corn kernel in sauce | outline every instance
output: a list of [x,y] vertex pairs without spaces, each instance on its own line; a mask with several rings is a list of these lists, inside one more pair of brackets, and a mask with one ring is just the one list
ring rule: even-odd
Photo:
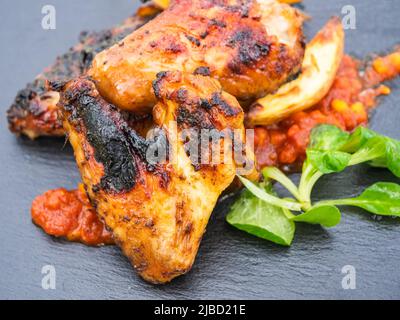
[[400,52],[395,52],[386,56],[377,58],[361,72],[362,64],[350,56],[344,56],[332,87],[324,99],[311,109],[296,113],[277,124],[266,126],[255,127],[255,152],[259,167],[272,166],[278,166],[288,171],[298,171],[305,158],[305,151],[308,145],[310,132],[316,126],[320,124],[332,124],[350,132],[358,126],[368,124],[368,111],[376,105],[376,97],[390,94],[390,88],[380,83],[400,75]]
[[[344,130],[351,131],[360,125],[368,125],[368,111],[376,105],[376,98],[380,95],[390,94],[390,88],[380,83],[393,78],[400,73],[400,53],[396,52],[385,57],[379,57],[362,73],[360,72],[361,66],[360,62],[348,56],[344,57],[332,87],[324,99],[311,109],[293,114],[289,118],[271,126],[260,126],[255,128],[255,151],[258,164],[260,168],[267,166],[279,166],[289,171],[298,170],[304,160],[311,130],[318,124],[333,124]],[[112,235],[98,218],[81,185],[78,190],[72,191],[61,189],[49,191],[35,199],[32,205],[32,217],[34,222],[41,227],[48,234],[59,237],[64,237],[71,241],[78,241],[90,245],[113,244]]]

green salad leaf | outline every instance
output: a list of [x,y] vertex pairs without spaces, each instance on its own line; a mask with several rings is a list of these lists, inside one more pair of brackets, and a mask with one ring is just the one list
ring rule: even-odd
[[298,222],[303,222],[311,224],[317,224],[321,225],[325,227],[333,227],[339,224],[341,219],[341,214],[338,208],[332,205],[319,205],[321,206],[316,206],[305,212],[299,215],[291,217],[291,220]]
[[[238,200],[235,202],[226,218],[227,222],[233,226],[252,235],[268,240],[281,245],[288,246],[291,244],[294,236],[295,229],[295,225],[293,221],[289,220],[287,213],[290,217],[291,212],[285,212],[285,209],[272,205],[256,197],[248,190],[244,190]],[[264,187],[264,192],[272,192],[270,187]]]
[[239,178],[246,188],[255,196],[269,204],[270,204],[281,207],[287,209],[296,211],[300,211],[301,209],[301,205],[295,201],[291,200],[281,199],[275,196],[270,193],[266,192],[265,188],[262,188],[256,185],[252,182],[240,176],[239,177]]
[[383,136],[379,135],[375,135],[367,141],[353,154],[351,159],[349,165],[355,165],[361,163],[367,162],[372,166],[378,167],[385,168],[389,169],[395,176],[400,177],[400,142],[396,140]]
[[363,163],[367,163],[372,166],[387,168],[396,176],[400,178],[400,142],[363,127],[359,127],[351,134],[344,132],[336,126],[328,125],[323,125],[313,129],[311,135],[311,141],[309,146],[306,151],[307,157],[303,169],[303,173],[299,188],[300,200],[304,203],[309,204],[312,190],[317,181],[324,174],[328,174],[342,171],[347,167]]
[[386,161],[387,167],[396,177],[400,177],[400,142],[393,139],[388,139],[386,153],[387,151],[386,157]]
[[311,133],[310,140],[309,149],[324,150],[340,150],[343,145],[349,140],[350,134],[333,125],[321,125],[314,128]]
[[350,137],[350,134],[333,125],[321,125],[314,128],[311,133],[309,146],[306,151],[307,157],[303,165],[303,172],[299,187],[300,201],[304,203],[307,209],[310,207],[311,195],[312,190],[319,178],[326,174],[343,171],[348,165],[351,159],[351,154],[340,150],[346,144]]
[[356,206],[364,209],[365,210],[378,215],[396,216],[400,216],[400,185],[393,183],[389,183],[381,182],[373,185],[365,190],[360,196],[353,198],[333,200],[323,201],[320,202],[319,205],[341,205]]
[[307,158],[311,164],[321,172],[326,174],[343,171],[349,164],[352,157],[351,154],[339,151],[331,150],[326,150],[309,149],[307,152]]
[[382,164],[387,163],[386,159],[388,138],[381,136],[374,136],[363,144],[351,157],[350,165],[354,165],[362,163],[369,162],[375,160]]
[[283,185],[296,199],[300,199],[300,195],[297,186],[279,169],[275,167],[267,167],[262,170],[262,173],[264,177],[267,181],[270,179],[277,181]]
[[350,135],[345,143],[341,146],[340,150],[346,152],[350,153],[354,153],[359,150],[361,146],[362,146],[368,141],[372,138],[378,135],[377,133],[369,129],[362,126],[358,127],[357,127],[355,131]]
[[[264,168],[262,172],[265,182],[260,184],[251,182],[243,177],[239,177],[246,189],[231,209],[226,220],[232,225],[249,233],[282,245],[290,245],[294,236],[295,222],[317,224],[326,227],[333,227],[340,223],[341,214],[337,206],[347,205],[359,207],[374,214],[400,217],[400,185],[393,183],[379,182],[366,189],[360,196],[352,198],[326,200],[316,203],[312,203],[311,197],[313,189],[319,179],[324,175],[342,171],[347,167],[363,163],[378,167],[389,169],[395,176],[400,177],[400,142],[363,127],[359,127],[351,134],[343,131],[338,127],[330,125],[321,125],[312,130],[309,146],[306,151],[307,156],[304,162],[300,182],[298,186],[278,168],[270,167]],[[280,198],[273,190],[271,180],[277,181],[291,193],[294,198]],[[295,216],[291,211],[298,212]]]

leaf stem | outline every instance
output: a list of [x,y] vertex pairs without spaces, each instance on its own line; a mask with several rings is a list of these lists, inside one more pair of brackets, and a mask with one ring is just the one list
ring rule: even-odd
[[303,206],[303,208],[307,210],[311,207],[311,195],[313,188],[318,180],[319,179],[323,176],[323,173],[318,170],[310,164],[306,164],[300,181],[299,188],[300,198],[300,202],[302,202]]
[[262,171],[264,178],[268,179],[272,179],[278,182],[286,188],[294,197],[300,201],[301,201],[301,199],[299,191],[295,184],[279,169],[275,167],[267,167],[262,170]]
[[[299,185],[299,190],[301,198],[303,194],[303,190],[304,190],[306,185],[309,178],[309,176],[314,168],[310,165],[306,163],[305,162]],[[303,198],[302,199],[303,201]]]
[[386,146],[387,140],[382,140],[386,142],[385,145],[381,145],[384,143],[377,137],[371,139],[369,143],[373,145],[368,148],[367,147],[363,148],[362,148],[353,154],[350,160],[349,165],[350,166],[358,165],[359,164],[374,160],[381,157],[385,156],[387,147]]
[[321,206],[330,205],[334,206],[349,205],[353,205],[354,203],[353,199],[351,199],[347,198],[348,199],[325,200],[321,201],[315,204],[314,206]]
[[301,211],[302,205],[296,201],[281,199],[275,196],[268,193],[264,190],[258,187],[250,181],[240,176],[238,176],[241,181],[248,190],[257,197],[262,200],[278,207],[284,208],[295,211]]
[[323,173],[318,170],[319,171],[314,172],[309,179],[307,184],[304,190],[304,194],[303,194],[305,198],[304,198],[307,202],[311,202],[311,195],[313,188],[318,180],[324,175]]

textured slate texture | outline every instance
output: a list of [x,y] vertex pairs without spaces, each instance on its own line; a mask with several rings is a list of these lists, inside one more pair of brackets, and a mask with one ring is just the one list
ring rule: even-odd
[[[198,298],[329,298],[400,298],[400,246],[399,242],[400,220],[387,218],[377,221],[361,210],[345,209],[343,223],[333,230],[325,230],[319,227],[299,226],[293,246],[289,250],[247,235],[228,226],[223,220],[230,202],[225,202],[216,209],[205,236],[195,265],[190,273],[165,286],[152,286],[140,280],[117,247],[91,248],[50,238],[30,222],[30,203],[35,196],[51,188],[60,187],[74,188],[80,180],[70,146],[63,147],[64,140],[44,139],[33,142],[13,137],[7,130],[5,112],[17,90],[22,87],[54,59],[59,54],[75,43],[78,33],[83,29],[101,29],[121,21],[138,5],[137,1],[117,0],[69,0],[2,0],[0,15],[0,108],[1,112],[0,145],[0,298],[87,298],[157,299]],[[357,11],[357,29],[347,31],[347,51],[361,57],[371,52],[384,52],[400,41],[399,13],[400,1],[394,0],[305,0],[304,7],[314,17],[307,25],[306,32],[310,37],[332,15],[340,15],[343,5],[353,4]],[[376,180],[395,181],[387,172],[362,167],[322,180],[314,197],[355,195]],[[383,100],[372,121],[372,128],[400,139],[400,80],[392,82],[393,94]],[[44,4],[55,4],[57,11],[57,30],[45,31],[41,29],[41,9]],[[42,290],[41,285],[41,267],[47,264],[55,265],[57,273],[57,290]],[[357,271],[357,290],[343,290],[341,268],[345,265],[353,265]]]

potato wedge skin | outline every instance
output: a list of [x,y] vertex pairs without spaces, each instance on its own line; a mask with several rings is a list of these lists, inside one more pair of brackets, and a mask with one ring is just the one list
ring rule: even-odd
[[344,53],[344,47],[345,37],[343,28],[339,17],[333,17],[328,22],[317,34],[306,47],[305,56],[302,67],[302,71],[298,78],[282,86],[276,93],[268,95],[256,101],[251,107],[246,119],[248,126],[265,125],[270,125],[288,117],[294,113],[311,107],[318,103],[327,93],[332,85]]

